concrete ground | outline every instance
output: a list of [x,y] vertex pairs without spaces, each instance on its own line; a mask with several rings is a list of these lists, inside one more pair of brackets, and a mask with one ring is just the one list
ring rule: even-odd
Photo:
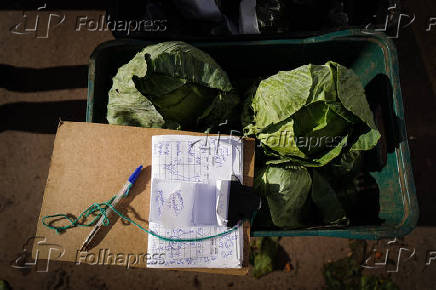
[[[0,218],[0,280],[6,280],[15,289],[116,289],[120,288],[173,289],[219,289],[223,288],[246,289],[252,288],[271,289],[319,289],[325,286],[322,270],[324,264],[350,255],[349,241],[341,238],[313,237],[281,238],[280,243],[291,260],[291,271],[276,271],[256,280],[251,274],[242,277],[188,272],[127,269],[115,266],[94,266],[55,262],[51,263],[49,273],[40,273],[33,269],[14,269],[11,265],[22,252],[23,245],[35,232],[49,166],[56,126],[59,119],[81,121],[85,118],[87,86],[87,65],[90,54],[97,45],[113,38],[110,32],[75,31],[76,17],[84,15],[97,18],[104,12],[96,11],[66,12],[65,22],[49,31],[47,38],[36,38],[34,34],[19,35],[9,32],[10,28],[22,20],[22,13],[18,11],[0,11]],[[421,211],[419,223],[416,229],[391,249],[389,265],[376,270],[366,270],[366,273],[389,276],[403,289],[431,289],[436,281],[436,262],[425,265],[429,258],[436,254],[436,229],[436,197],[431,180],[436,173],[436,113],[436,57],[434,48],[436,44],[436,27],[430,32],[425,31],[428,16],[436,16],[435,5],[428,0],[410,4],[407,8],[416,14],[416,22],[401,30],[400,37],[396,41],[399,53],[400,72],[408,134],[417,192]],[[386,252],[388,239],[369,243],[369,249],[373,248],[382,253]],[[396,261],[402,248],[398,270]],[[25,70],[15,69],[11,66],[29,68]]]

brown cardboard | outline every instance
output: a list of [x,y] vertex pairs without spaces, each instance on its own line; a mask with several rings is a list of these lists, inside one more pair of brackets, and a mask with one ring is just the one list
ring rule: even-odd
[[[118,192],[135,168],[141,164],[144,168],[131,191],[121,211],[130,218],[142,226],[148,228],[151,163],[151,139],[152,135],[174,134],[203,135],[205,134],[152,128],[148,129],[133,127],[92,123],[61,122],[56,135],[49,173],[44,194],[36,235],[45,238],[45,242],[39,245],[36,239],[33,247],[32,256],[42,258],[80,263],[101,264],[116,264],[126,266],[129,258],[129,267],[146,267],[143,256],[147,251],[147,234],[137,228],[118,219],[108,229],[98,243],[87,254],[78,252],[83,242],[92,228],[88,227],[77,227],[60,234],[42,225],[41,220],[43,216],[61,213],[67,213],[77,216],[92,203],[106,201]],[[244,139],[244,183],[252,187],[254,171],[254,139]],[[241,275],[248,273],[249,225],[247,221],[244,225],[244,265],[242,269],[187,269],[185,270]],[[44,244],[58,245],[65,251],[62,255],[54,253],[44,253],[47,249]]]

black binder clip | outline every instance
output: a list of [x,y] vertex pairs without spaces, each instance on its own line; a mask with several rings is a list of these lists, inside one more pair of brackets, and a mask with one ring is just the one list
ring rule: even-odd
[[237,178],[233,178],[230,185],[229,203],[227,217],[227,226],[232,227],[237,224],[240,220],[251,219],[255,212],[260,208],[261,202],[259,194],[254,191],[252,187],[246,186],[242,184]]

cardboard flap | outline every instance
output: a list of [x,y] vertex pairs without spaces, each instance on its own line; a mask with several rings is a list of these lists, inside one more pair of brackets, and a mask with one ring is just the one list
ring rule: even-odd
[[[137,228],[118,218],[108,227],[93,249],[87,252],[79,252],[80,247],[92,228],[88,227],[77,227],[60,234],[44,226],[41,222],[42,216],[64,213],[76,216],[93,203],[106,201],[119,191],[131,173],[141,163],[144,167],[121,210],[122,213],[142,226],[148,228],[151,169],[151,136],[156,135],[174,134],[195,135],[205,135],[200,133],[151,128],[143,128],[93,123],[62,122],[59,126],[54,143],[54,147],[40,215],[38,222],[36,236],[43,238],[34,241],[32,256],[41,259],[47,258],[81,264],[120,265],[126,267],[146,267],[147,259],[147,234]],[[248,273],[249,231],[249,225],[247,221],[244,225],[244,260],[242,269],[195,269],[189,268],[177,270],[184,270],[241,275]],[[244,139],[244,184],[252,187],[254,171],[254,139]],[[61,249],[59,253],[50,253],[49,247],[43,245],[57,245]]]

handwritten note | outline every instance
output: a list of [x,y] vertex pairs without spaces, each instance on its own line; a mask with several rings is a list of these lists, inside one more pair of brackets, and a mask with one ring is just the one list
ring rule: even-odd
[[239,137],[197,136],[175,135],[162,135],[160,136],[153,136],[152,141],[153,150],[152,165],[152,177],[172,181],[178,181],[215,184],[216,180],[230,180],[233,173],[242,181],[242,143]]
[[[169,135],[152,136],[152,182],[150,206],[150,218],[149,229],[162,236],[179,239],[183,238],[192,239],[216,235],[229,229],[225,226],[219,225],[217,221],[217,193],[222,195],[222,191],[216,189],[221,180],[231,180],[233,175],[242,180],[242,142],[236,137]],[[149,267],[169,267],[237,268],[241,267],[243,238],[242,225],[238,229],[226,235],[196,242],[171,242],[165,241],[151,235],[148,236],[148,254],[165,254],[164,263],[149,264]]]
[[[168,242],[149,235],[148,242],[148,253],[152,256],[155,254],[164,254],[163,263],[149,264],[148,267],[165,268],[185,268],[189,267],[212,268],[240,268],[242,259],[242,242],[243,233],[241,227],[227,235],[202,241],[190,242]],[[168,228],[158,224],[150,222],[149,226],[151,230],[161,235],[175,239],[191,239],[204,237],[218,234],[226,230],[226,227],[209,226],[197,227],[174,227]]]

